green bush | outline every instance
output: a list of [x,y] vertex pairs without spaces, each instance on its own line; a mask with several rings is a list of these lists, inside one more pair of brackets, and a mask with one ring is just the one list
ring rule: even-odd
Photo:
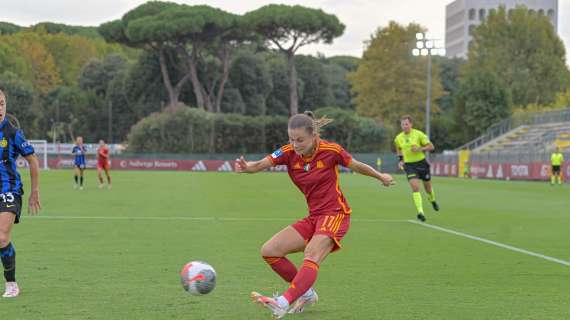
[[[182,105],[175,108],[167,108],[163,113],[154,113],[138,122],[131,130],[128,136],[129,151],[134,152],[200,153],[264,153],[272,151],[288,142],[287,129],[287,116],[248,116],[232,113],[210,113],[200,109],[187,107]],[[325,114],[336,121],[327,126],[322,133],[323,138],[339,143],[352,152],[379,151],[385,141],[386,130],[371,119],[357,116],[354,112],[337,108],[325,108],[317,110],[317,115]]]
[[174,109],[170,108],[162,113],[154,113],[138,122],[131,130],[128,136],[129,151],[136,152],[202,153],[211,152],[239,153],[249,153],[266,152],[273,149],[277,145],[285,144],[287,140],[287,118],[276,116],[246,116],[239,114],[213,114],[200,109],[181,106]]

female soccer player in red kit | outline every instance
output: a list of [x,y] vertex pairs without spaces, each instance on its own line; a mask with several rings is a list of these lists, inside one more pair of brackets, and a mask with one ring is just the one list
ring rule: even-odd
[[99,140],[99,147],[97,153],[97,162],[98,176],[100,184],[99,183],[99,188],[103,188],[104,184],[102,175],[102,171],[104,171],[107,179],[107,184],[109,189],[111,189],[111,179],[109,171],[110,167],[109,156],[109,150],[107,146],[103,140]]
[[[264,170],[276,165],[287,165],[289,177],[305,196],[309,209],[309,215],[277,233],[261,247],[261,254],[264,259],[277,274],[291,285],[281,296],[270,298],[255,292],[251,294],[253,301],[269,309],[275,318],[280,319],[288,313],[302,312],[306,306],[316,303],[318,299],[316,292],[312,287],[316,280],[319,267],[329,253],[341,248],[340,242],[349,229],[351,209],[341,191],[339,185],[338,165],[342,165],[358,173],[378,179],[385,186],[393,185],[393,178],[388,174],[384,174],[355,159],[338,144],[328,142],[319,138],[319,129],[333,120],[325,118],[315,120],[311,112],[291,116],[288,125],[288,133],[290,144],[284,146],[265,158],[258,161],[246,162],[243,156],[236,160],[236,171],[240,173],[253,173]],[[285,255],[296,252],[304,252],[304,261],[299,271]]]

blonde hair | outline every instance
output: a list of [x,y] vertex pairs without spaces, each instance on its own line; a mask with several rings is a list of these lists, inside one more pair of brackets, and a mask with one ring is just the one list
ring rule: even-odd
[[289,130],[290,129],[304,128],[307,132],[312,133],[319,135],[321,128],[329,124],[335,120],[328,118],[324,116],[316,120],[312,111],[306,111],[302,114],[297,114],[293,116],[289,119],[288,126]]

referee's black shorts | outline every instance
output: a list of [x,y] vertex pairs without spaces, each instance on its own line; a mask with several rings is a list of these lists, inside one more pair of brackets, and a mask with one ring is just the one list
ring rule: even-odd
[[552,173],[555,174],[560,174],[560,165],[552,165]]
[[430,181],[431,179],[430,166],[428,162],[424,159],[418,162],[404,163],[404,170],[406,174],[408,180],[415,179],[419,179],[425,181]]

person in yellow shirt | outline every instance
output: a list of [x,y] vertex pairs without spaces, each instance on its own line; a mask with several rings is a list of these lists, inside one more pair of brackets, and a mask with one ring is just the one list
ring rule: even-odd
[[413,200],[418,213],[416,218],[424,223],[426,220],[423,209],[422,198],[420,191],[420,180],[422,180],[426,192],[434,210],[439,212],[439,207],[436,201],[435,193],[431,184],[431,179],[430,166],[426,159],[425,152],[429,152],[434,150],[434,146],[429,139],[426,134],[419,130],[412,128],[412,118],[408,115],[404,115],[401,119],[401,127],[403,131],[397,135],[394,141],[397,154],[399,158],[399,168],[405,171],[408,180],[411,187]]
[[563,176],[561,172],[561,167],[564,161],[564,157],[559,146],[556,150],[551,156],[552,173],[551,176],[551,185],[553,186],[557,180],[559,185],[561,185]]

